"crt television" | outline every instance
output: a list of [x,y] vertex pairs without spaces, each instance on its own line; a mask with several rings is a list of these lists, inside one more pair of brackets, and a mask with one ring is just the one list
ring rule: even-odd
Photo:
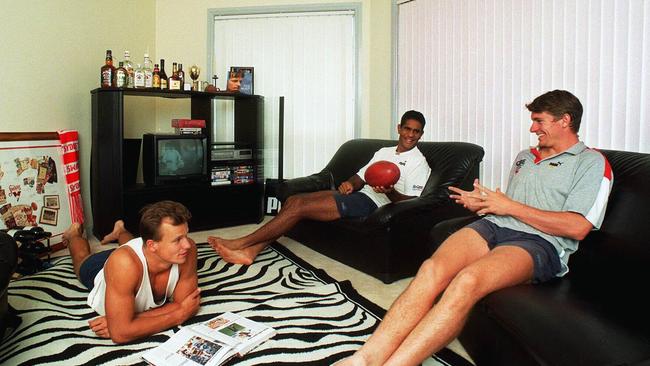
[[143,134],[143,180],[148,185],[158,185],[189,182],[204,181],[208,180],[207,171],[207,138],[203,135],[147,134]]

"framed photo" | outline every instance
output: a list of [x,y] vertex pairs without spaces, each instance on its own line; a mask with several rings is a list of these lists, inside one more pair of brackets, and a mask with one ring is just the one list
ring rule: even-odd
[[60,208],[60,204],[59,197],[58,195],[44,195],[44,205],[42,206],[53,209],[58,209]]
[[44,224],[56,226],[58,221],[58,210],[56,209],[52,209],[47,207],[43,207],[41,211],[41,215],[39,221],[42,224]]
[[238,92],[250,95],[254,94],[254,67],[244,67],[234,66],[230,68],[228,75],[227,87],[226,90],[230,92]]

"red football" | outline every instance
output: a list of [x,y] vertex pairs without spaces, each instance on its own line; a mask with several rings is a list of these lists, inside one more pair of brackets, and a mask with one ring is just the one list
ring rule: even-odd
[[365,172],[364,177],[366,183],[371,186],[378,186],[387,187],[395,184],[400,179],[400,171],[397,165],[389,161],[381,160],[370,165]]

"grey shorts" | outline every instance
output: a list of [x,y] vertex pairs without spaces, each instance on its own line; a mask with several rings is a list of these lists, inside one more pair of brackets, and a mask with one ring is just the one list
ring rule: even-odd
[[486,240],[490,249],[500,246],[510,245],[520,247],[527,251],[533,259],[534,266],[533,283],[541,283],[556,277],[561,269],[560,259],[556,250],[552,244],[540,236],[506,228],[501,227],[485,219],[481,219],[464,227],[473,229],[482,237]]
[[99,252],[92,254],[88,257],[83,262],[79,270],[79,277],[80,281],[88,290],[92,290],[94,286],[94,280],[97,275],[103,268],[105,263],[110,255],[114,250],[114,249]]
[[339,214],[343,217],[364,217],[369,215],[377,209],[377,205],[366,195],[360,192],[356,192],[346,195],[341,194],[337,192],[334,195]]

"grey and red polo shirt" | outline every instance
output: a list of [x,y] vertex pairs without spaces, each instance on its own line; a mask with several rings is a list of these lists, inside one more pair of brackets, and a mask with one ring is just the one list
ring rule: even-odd
[[[606,158],[598,151],[587,147],[583,142],[578,142],[566,151],[543,159],[536,147],[521,151],[516,158],[510,173],[506,195],[512,199],[541,210],[575,212],[581,214],[593,225],[594,229],[598,229],[602,223],[613,179],[612,170]],[[578,241],[569,238],[549,235],[510,216],[487,215],[486,219],[502,227],[538,235],[550,242],[557,250],[563,268],[557,276],[562,276],[568,272],[568,257],[578,249]]]

